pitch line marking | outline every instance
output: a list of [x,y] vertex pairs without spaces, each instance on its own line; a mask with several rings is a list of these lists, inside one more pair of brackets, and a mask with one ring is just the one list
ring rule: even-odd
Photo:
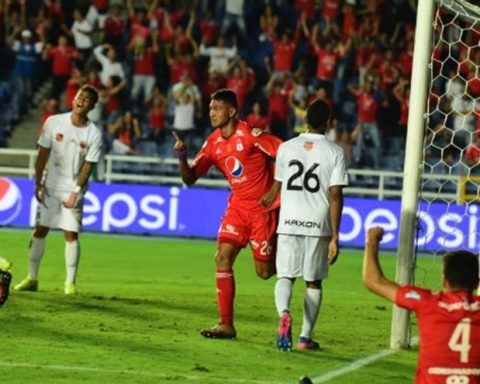
[[43,369],[56,371],[89,372],[104,373],[109,374],[122,375],[141,376],[181,382],[186,380],[191,381],[197,381],[201,380],[206,381],[227,383],[248,384],[288,384],[285,382],[255,380],[247,379],[224,378],[207,376],[203,377],[190,375],[176,374],[165,374],[142,371],[130,370],[120,370],[104,369],[99,367],[85,366],[48,365],[43,365],[24,363],[16,363],[0,362],[0,367],[14,368]]
[[[371,363],[389,356],[398,352],[400,349],[386,349],[371,355],[354,361],[340,368],[320,375],[312,378],[311,379],[314,384],[323,383],[331,380],[332,379],[345,374],[351,372],[358,370]],[[418,345],[418,337],[412,337],[412,346]]]

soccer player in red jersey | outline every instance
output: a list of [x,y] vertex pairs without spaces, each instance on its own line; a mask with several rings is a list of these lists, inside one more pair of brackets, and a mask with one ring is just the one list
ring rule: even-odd
[[186,145],[178,137],[174,147],[179,161],[180,174],[185,184],[192,185],[214,165],[227,178],[232,192],[219,229],[215,259],[217,295],[220,323],[212,328],[202,329],[201,334],[207,338],[231,339],[236,337],[233,315],[235,288],[233,265],[237,255],[242,248],[249,244],[252,251],[257,275],[263,279],[267,279],[275,273],[275,239],[279,202],[278,198],[270,207],[261,206],[261,200],[273,183],[273,172],[272,161],[282,140],[237,118],[238,105],[235,92],[229,89],[220,89],[211,95],[209,110],[211,124],[214,130],[207,139],[191,165],[187,164]]
[[369,228],[366,243],[363,270],[363,281],[367,288],[378,295],[397,304],[401,307],[415,312],[418,320],[420,343],[419,356],[415,384],[449,384],[453,383],[480,384],[480,296],[475,296],[474,292],[479,284],[479,258],[466,250],[445,253],[443,260],[443,291],[435,294],[429,290],[409,285],[401,286],[385,277],[380,266],[378,258],[378,245],[383,236],[383,229],[379,227]]

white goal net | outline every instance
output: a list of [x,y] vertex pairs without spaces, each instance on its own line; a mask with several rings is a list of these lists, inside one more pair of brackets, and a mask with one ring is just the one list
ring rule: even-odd
[[[397,272],[397,281],[402,284],[421,283],[423,274],[415,271],[416,265],[415,259],[417,252],[438,255],[450,250],[466,249],[478,254],[480,241],[479,207],[480,195],[480,9],[473,0],[419,0],[416,29],[410,108],[406,151]],[[393,312],[391,347],[404,347],[410,344],[410,321],[407,312],[395,307]],[[440,274],[438,263],[431,273]],[[441,259],[433,256],[434,261]]]
[[480,190],[480,105],[478,99],[480,93],[480,8],[462,0],[441,0],[434,16],[432,52],[429,67],[430,76],[425,137],[424,141],[423,174],[421,186],[419,225],[417,244],[420,251],[427,251],[435,253],[462,248],[478,253],[480,229],[478,225]]

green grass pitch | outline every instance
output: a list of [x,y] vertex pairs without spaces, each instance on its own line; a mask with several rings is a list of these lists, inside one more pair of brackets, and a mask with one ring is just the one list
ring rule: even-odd
[[[12,292],[6,305],[0,309],[1,350],[0,369],[2,383],[87,383],[91,384],[124,383],[211,383],[294,384],[305,374],[320,382],[345,384],[378,383],[401,384],[412,382],[417,356],[417,350],[396,352],[367,365],[327,380],[325,375],[349,366],[354,362],[388,349],[392,306],[367,291],[361,284],[361,250],[343,250],[324,285],[324,299],[314,338],[322,344],[322,351],[295,351],[284,353],[277,351],[275,343],[277,320],[273,297],[274,278],[264,282],[256,277],[249,251],[242,251],[237,260],[235,270],[237,284],[236,321],[238,336],[236,340],[206,340],[199,335],[199,328],[214,325],[217,321],[213,255],[215,244],[211,241],[112,236],[83,233],[81,237],[82,254],[78,280],[79,296],[69,297],[63,294],[64,269],[63,236],[55,231],[47,239],[47,249],[40,272],[39,292]],[[0,255],[13,260],[13,285],[19,282],[27,273],[27,246],[30,235],[27,231],[0,230]],[[304,283],[297,280],[293,300],[293,333],[296,340],[300,330]],[[436,285],[439,281],[439,264],[425,257],[421,262],[428,271],[427,276]],[[396,262],[392,253],[382,257],[386,273],[392,277]]]

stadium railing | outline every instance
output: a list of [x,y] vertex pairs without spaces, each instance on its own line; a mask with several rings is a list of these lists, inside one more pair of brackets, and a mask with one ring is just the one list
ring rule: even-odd
[[[96,173],[97,180],[109,184],[113,182],[130,182],[160,184],[183,184],[178,174],[178,162],[176,158],[116,155],[110,154],[105,156]],[[350,186],[344,190],[346,195],[375,197],[381,200],[388,198],[400,198],[402,194],[403,173],[395,171],[362,169],[349,169]],[[22,149],[0,148],[0,176],[25,176],[31,179],[34,175],[37,150]],[[437,198],[456,199],[459,203],[464,202],[467,193],[464,189],[465,182],[461,182],[467,176],[439,174],[430,174],[422,176],[430,181],[430,190],[423,191],[424,196],[431,194]],[[196,185],[207,187],[218,187],[225,188],[229,186],[219,172],[213,169],[205,177],[198,180]]]

